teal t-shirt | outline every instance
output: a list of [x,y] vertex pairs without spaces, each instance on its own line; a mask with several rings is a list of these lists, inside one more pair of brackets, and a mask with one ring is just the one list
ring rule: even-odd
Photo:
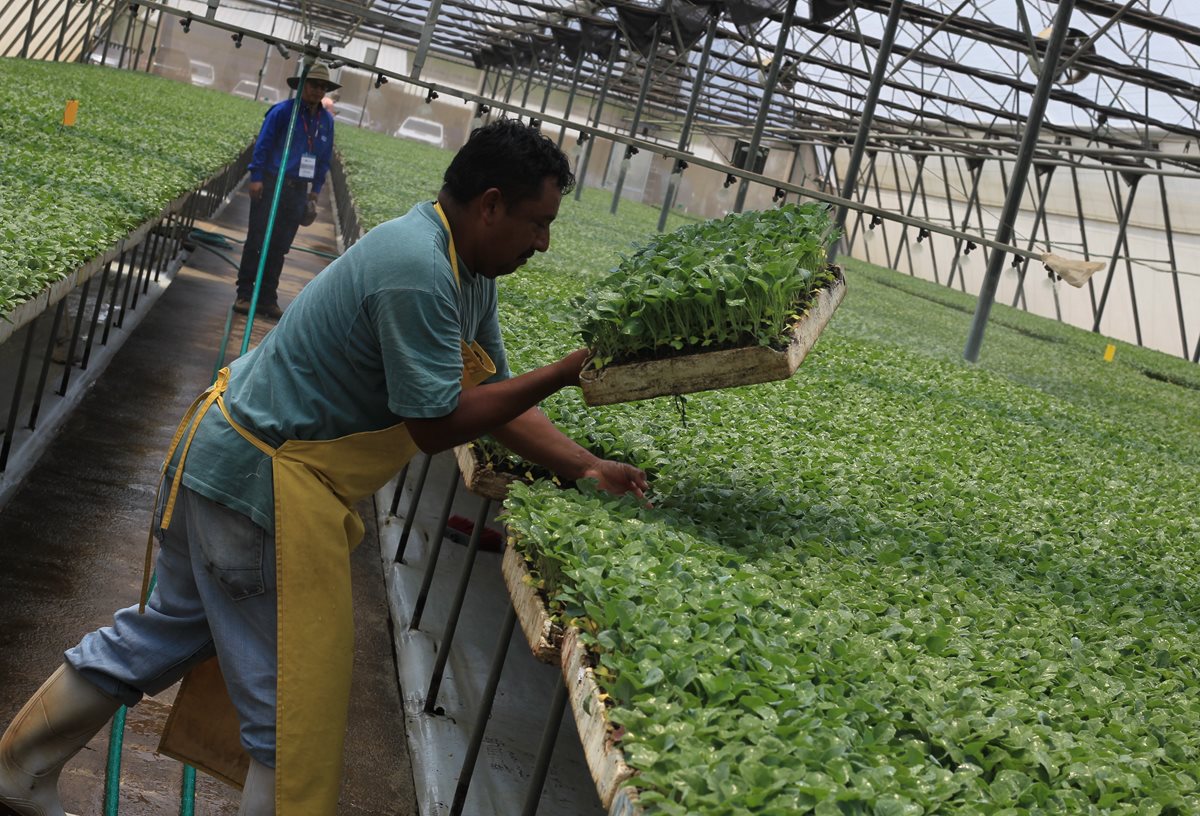
[[[460,284],[456,285],[448,254],[448,235],[431,203],[419,204],[405,215],[374,228],[309,283],[258,347],[233,363],[225,403],[233,418],[266,444],[275,447],[288,440],[323,440],[389,427],[409,418],[435,418],[455,410],[461,389],[462,358],[459,340],[478,342],[496,363],[497,373],[488,382],[511,377],[499,328],[496,281],[471,273],[459,257]],[[274,527],[271,461],[237,433],[214,406],[202,420],[188,454],[182,482],[198,493],[246,515],[270,532]]]

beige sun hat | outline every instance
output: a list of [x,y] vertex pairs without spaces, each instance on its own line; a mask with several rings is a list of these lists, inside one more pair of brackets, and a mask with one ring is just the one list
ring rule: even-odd
[[[336,90],[342,86],[338,83],[332,81],[328,68],[324,63],[316,62],[310,67],[306,79],[325,82],[328,91]],[[287,84],[293,89],[298,88],[299,77],[290,75],[287,79]]]

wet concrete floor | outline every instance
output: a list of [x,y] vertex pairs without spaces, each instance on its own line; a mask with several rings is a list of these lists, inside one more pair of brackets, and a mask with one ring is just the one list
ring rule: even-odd
[[[110,622],[113,611],[137,601],[158,468],[178,421],[195,396],[209,384],[234,290],[237,269],[216,254],[200,247],[195,252],[83,402],[16,495],[0,512],[0,728],[4,727],[83,634]],[[354,557],[356,651],[344,780],[339,814],[418,814],[392,651],[386,596],[371,508],[364,506],[367,535]],[[154,752],[175,690],[170,690],[129,710],[122,760],[119,812],[131,816],[179,812],[181,764]],[[67,811],[83,816],[102,815],[108,732],[106,727],[63,772],[61,790]],[[279,288],[284,307],[328,260],[299,250],[299,246],[337,253],[329,199],[325,192],[316,224],[299,231]],[[203,773],[197,777],[195,814],[235,814],[240,793]],[[198,228],[244,238],[249,206],[244,190],[212,222],[197,223]],[[226,361],[235,357],[241,343],[244,318],[236,316]],[[251,343],[256,343],[273,324],[257,319]],[[236,262],[240,257],[240,244],[222,252]]]

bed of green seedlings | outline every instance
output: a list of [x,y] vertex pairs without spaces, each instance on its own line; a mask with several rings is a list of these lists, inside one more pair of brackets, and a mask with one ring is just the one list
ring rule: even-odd
[[[164,206],[233,160],[254,138],[265,109],[264,105],[142,73],[96,66],[0,58],[0,74],[6,79],[0,93],[6,115],[0,118],[0,208],[0,316],[116,243],[141,223],[159,214]],[[78,123],[70,128],[61,124],[68,99],[79,100]]]
[[[799,373],[788,381],[692,395],[684,423],[669,399],[589,409],[573,389],[543,404],[567,432],[597,449],[653,468],[652,506],[540,483],[513,489],[507,519],[525,553],[551,568],[540,577],[557,613],[578,625],[597,655],[597,675],[648,812],[661,814],[1200,813],[1200,574],[1196,484],[1200,484],[1200,404],[1190,364],[1121,343],[1114,363],[1102,361],[1106,338],[996,305],[978,365],[960,359],[971,316],[960,293],[847,260],[848,295]],[[657,212],[625,202],[613,219],[603,192],[585,191],[581,202],[565,201],[549,252],[500,282],[506,345],[516,372],[551,361],[578,344],[571,306],[630,246],[652,235]],[[406,155],[397,143],[394,164],[403,173]]]
[[786,345],[785,333],[815,291],[833,280],[825,265],[828,244],[835,236],[828,207],[812,203],[801,206],[791,204],[767,211],[732,214],[720,219],[688,224],[672,232],[652,236],[574,302],[580,313],[583,344],[593,352],[589,365],[597,369],[614,362],[660,357],[684,351],[712,350],[737,347]]

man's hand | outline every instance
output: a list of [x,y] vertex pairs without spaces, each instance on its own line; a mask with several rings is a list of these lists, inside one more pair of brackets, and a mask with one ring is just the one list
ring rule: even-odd
[[314,192],[308,192],[308,201],[317,202],[319,194]]
[[645,472],[631,465],[611,460],[597,460],[595,464],[588,467],[584,472],[581,478],[597,480],[599,489],[617,496],[632,493],[645,502],[644,492],[648,486]]
[[251,181],[246,188],[251,199],[257,201],[262,197],[263,187],[263,182],[259,181]]

